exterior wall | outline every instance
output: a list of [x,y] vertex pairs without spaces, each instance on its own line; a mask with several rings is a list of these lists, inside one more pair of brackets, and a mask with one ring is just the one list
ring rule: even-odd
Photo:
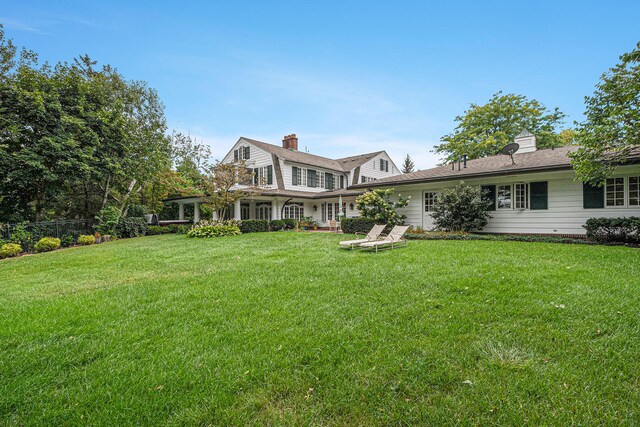
[[[273,163],[271,154],[242,139],[240,139],[232,148],[222,161],[224,163],[229,163],[234,161],[234,151],[240,147],[250,146],[250,159],[245,162],[247,167],[252,168],[265,167],[271,165]],[[273,184],[271,185],[265,185],[264,188],[271,189],[277,188],[277,182],[274,169]]]
[[[391,159],[386,153],[381,153],[372,159],[361,165],[360,173],[360,177],[364,176],[372,178],[380,179],[389,177],[400,174],[401,172]],[[389,172],[380,171],[380,159],[383,159],[389,161]],[[359,177],[358,183],[361,182]],[[353,175],[350,176],[353,178]]]
[[[308,169],[312,169],[320,172],[331,173],[335,175],[338,181],[336,183],[336,188],[339,188],[339,176],[345,176],[343,172],[340,172],[307,165],[289,162],[286,162],[281,159],[279,159],[285,188],[287,190],[303,191],[313,193],[328,191],[324,188],[320,187],[308,187],[305,185],[298,185],[296,186],[292,185],[292,166]],[[347,186],[347,182],[345,177],[345,189]]]
[[[467,185],[495,185],[542,181],[548,181],[548,210],[521,210],[513,209],[492,211],[488,225],[481,231],[491,233],[517,233],[562,235],[566,234],[577,235],[584,235],[586,231],[582,227],[588,218],[597,217],[609,217],[640,216],[640,206],[624,207],[607,207],[600,209],[583,209],[583,190],[582,183],[575,179],[574,171],[564,171],[560,172],[542,172],[533,174],[505,176],[465,180]],[[451,181],[410,185],[395,185],[396,190],[405,197],[411,195],[411,200],[408,206],[401,211],[407,218],[407,223],[427,229],[433,229],[433,221],[429,213],[424,212],[424,191],[440,191],[444,188],[455,186],[459,181]],[[640,165],[620,167],[613,176],[640,176]]]

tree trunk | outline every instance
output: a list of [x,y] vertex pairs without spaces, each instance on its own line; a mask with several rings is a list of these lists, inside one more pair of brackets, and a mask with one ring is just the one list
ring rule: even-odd
[[112,175],[108,174],[106,179],[105,182],[102,202],[101,209],[104,209],[108,200],[109,191],[109,187],[111,176]]

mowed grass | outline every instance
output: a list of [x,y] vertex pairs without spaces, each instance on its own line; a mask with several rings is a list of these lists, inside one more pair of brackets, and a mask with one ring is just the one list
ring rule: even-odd
[[284,232],[201,240],[172,235],[139,238],[0,261],[0,421],[7,425],[262,425],[607,424],[640,424],[640,250],[629,248],[506,242],[411,241],[407,248],[375,254],[339,251],[335,243],[345,236]]

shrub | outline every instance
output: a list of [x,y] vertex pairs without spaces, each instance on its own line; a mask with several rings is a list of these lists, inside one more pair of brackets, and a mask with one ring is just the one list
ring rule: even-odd
[[269,221],[265,220],[242,220],[239,227],[242,233],[263,232],[269,232]]
[[240,230],[237,226],[231,225],[198,225],[191,228],[187,233],[187,237],[192,238],[205,238],[220,237],[237,235],[242,234]]
[[21,246],[24,251],[30,251],[33,247],[34,238],[33,237],[33,233],[27,230],[25,224],[17,224],[14,228],[11,234],[10,241]]
[[97,223],[94,227],[95,231],[103,235],[115,235],[119,223],[121,218],[121,213],[119,209],[114,206],[108,206],[100,211],[96,217]]
[[68,247],[73,245],[76,239],[75,238],[73,235],[63,235],[60,239],[62,248],[63,247]]
[[587,237],[594,240],[604,242],[640,242],[640,217],[621,217],[617,218],[592,218],[588,219],[583,227],[586,231]]
[[187,234],[191,227],[190,225],[176,225],[176,231],[174,231],[178,234]]
[[466,232],[474,230],[481,230],[487,223],[490,217],[487,204],[482,195],[482,190],[477,186],[468,186],[461,182],[455,187],[443,190],[436,198],[434,206],[434,210],[431,214],[434,220],[434,224],[438,229],[450,231],[462,231]]
[[163,226],[154,226],[152,225],[147,227],[146,235],[158,235],[176,233],[177,229],[175,228],[170,228],[168,225],[167,227]]
[[403,224],[406,216],[398,213],[397,209],[406,207],[409,203],[410,197],[403,199],[399,193],[397,202],[392,202],[390,199],[393,193],[394,189],[374,189],[366,192],[356,198],[356,205],[362,216],[373,220],[377,223],[384,224],[391,226]]
[[116,233],[117,237],[123,238],[127,238],[143,236],[145,235],[148,227],[145,217],[128,217],[126,218],[121,218],[116,228]]
[[77,244],[80,245],[91,245],[95,243],[95,237],[92,235],[80,235],[77,240]]
[[298,221],[294,219],[281,219],[279,220],[272,220],[270,223],[270,230],[273,231],[292,230],[298,228]]
[[37,242],[34,247],[36,253],[51,251],[60,248],[61,244],[61,240],[57,238],[49,237],[44,237]]
[[13,243],[6,243],[0,247],[0,259],[17,256],[21,253],[22,253],[22,248],[19,244]]
[[409,240],[445,240],[468,241],[504,241],[527,242],[550,243],[581,244],[593,244],[589,240],[574,238],[569,238],[549,236],[523,235],[501,235],[479,234],[475,234],[460,232],[426,232],[422,233],[408,233],[404,236]]
[[137,204],[131,204],[127,210],[127,217],[143,217],[148,213],[148,209],[145,205]]
[[347,234],[364,233],[368,233],[371,229],[376,223],[376,221],[372,219],[368,218],[359,217],[357,218],[344,218],[341,222],[341,228],[343,232]]
[[318,222],[311,216],[305,216],[304,218],[303,216],[299,222],[299,227],[309,228],[313,228],[318,226]]

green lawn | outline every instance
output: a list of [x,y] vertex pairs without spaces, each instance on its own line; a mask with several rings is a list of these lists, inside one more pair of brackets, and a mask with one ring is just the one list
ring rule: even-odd
[[407,248],[375,254],[339,251],[336,243],[342,236],[313,233],[263,233],[226,238],[199,240],[173,235],[139,238],[0,261],[0,422],[9,425],[115,425],[119,424],[268,425],[557,424],[638,424],[640,415],[640,250],[629,248],[506,242],[411,241]]

